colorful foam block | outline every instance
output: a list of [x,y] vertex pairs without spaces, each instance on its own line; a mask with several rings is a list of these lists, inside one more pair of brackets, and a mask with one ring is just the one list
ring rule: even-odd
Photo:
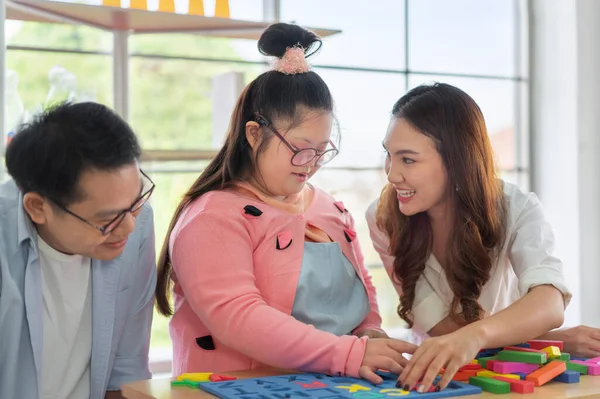
[[567,370],[567,367],[565,363],[561,361],[555,360],[543,366],[537,370],[527,375],[526,380],[531,381],[537,386],[541,386],[550,381]]
[[510,374],[500,374],[487,370],[483,370],[485,371],[481,371],[477,372],[477,376],[492,378],[497,376],[500,377],[514,379],[519,381],[520,377],[516,375]]
[[508,346],[510,347],[505,347],[504,350],[509,351],[527,352],[534,353],[546,353],[540,350],[522,347],[514,346]]
[[493,393],[498,394],[510,393],[510,384],[506,382],[497,380],[490,378],[477,376],[469,378],[469,384],[479,387],[483,390],[489,392]]
[[486,357],[480,358],[478,359],[479,363],[483,368],[487,368],[486,366],[488,361],[492,360],[496,360],[499,358],[496,356],[492,356],[490,357]]
[[582,366],[587,366],[587,374],[590,375],[595,376],[600,375],[600,365],[586,361],[573,360],[570,362],[577,364],[584,365]]
[[470,377],[472,377],[476,376],[479,370],[466,370],[464,371],[460,371],[455,374],[452,378],[452,380],[459,381],[468,381]]
[[527,341],[531,348],[541,350],[549,346],[554,346],[558,347],[560,351],[562,351],[564,347],[562,341],[544,340],[530,340],[532,341]]
[[479,364],[468,364],[458,369],[458,371],[473,370],[481,370],[482,368],[483,367]]
[[566,361],[572,360],[571,359],[571,357],[569,353],[561,353],[561,357],[560,355],[559,360]]
[[588,366],[583,364],[575,363],[572,361],[569,361],[565,362],[567,369],[567,370],[579,372],[581,374],[587,375],[588,373]]
[[559,348],[555,346],[548,346],[550,347],[543,348],[542,351],[546,353],[549,359],[553,359],[560,358],[561,352]]
[[493,368],[495,363],[499,361],[497,360],[487,360],[485,369],[492,371],[494,371]]
[[589,359],[584,357],[577,357],[571,356],[570,359],[571,360],[588,361],[589,361]]
[[519,362],[531,364],[544,364],[547,360],[547,354],[543,353],[519,352],[517,351],[501,351],[498,355],[498,359],[502,361],[506,361]]
[[482,350],[477,354],[476,359],[478,359],[484,357],[488,357],[497,355],[497,353],[501,350],[503,349],[499,348],[497,349],[488,349]]
[[209,377],[214,373],[211,372],[202,372],[198,373],[184,373],[178,376],[177,379],[179,381],[184,381],[199,382],[206,382],[210,381]]
[[516,347],[529,348],[531,347],[530,344],[526,343],[522,343],[514,345]]
[[501,374],[513,374],[517,372],[523,373],[527,374],[538,369],[538,365],[533,364],[529,364],[517,362],[512,362],[494,361],[492,371]]
[[517,375],[519,376],[521,380],[525,380],[527,375],[528,375],[528,373],[524,373],[516,372],[517,373],[512,373],[513,375]]
[[230,381],[237,380],[237,377],[227,376],[216,374],[212,374],[208,377],[211,382],[215,382]]
[[523,394],[528,393],[534,393],[534,383],[530,381],[516,380],[508,378],[502,377],[493,377],[493,379],[509,383],[511,391]]
[[171,386],[174,387],[182,386],[192,388],[199,388],[199,386],[200,382],[195,382],[187,380],[183,380],[181,381],[175,380],[177,381],[171,381]]
[[573,371],[567,370],[556,377],[552,380],[554,381],[566,383],[578,383],[580,380],[580,373]]

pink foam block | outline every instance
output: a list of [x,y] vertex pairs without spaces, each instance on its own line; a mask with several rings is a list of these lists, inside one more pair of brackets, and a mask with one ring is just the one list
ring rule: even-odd
[[597,357],[589,359],[586,361],[589,363],[595,364],[599,364],[600,362],[600,357]]
[[488,360],[486,363],[486,367],[484,367],[488,370],[493,371],[493,366],[495,362],[498,362],[495,360]]
[[572,363],[580,364],[588,367],[588,375],[596,376],[600,375],[600,365],[598,364],[589,362],[589,360],[587,361],[571,360]]
[[532,364],[528,364],[516,362],[504,362],[496,361],[493,366],[493,371],[497,373],[503,374],[520,373],[528,374],[538,369],[538,365]]

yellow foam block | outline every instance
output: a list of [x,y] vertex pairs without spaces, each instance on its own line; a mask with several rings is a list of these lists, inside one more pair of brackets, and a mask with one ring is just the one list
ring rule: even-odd
[[204,372],[202,373],[185,373],[178,376],[177,379],[179,381],[183,381],[185,380],[195,382],[205,382],[210,381],[209,378],[213,373],[211,372]]
[[542,351],[546,353],[550,359],[560,358],[561,354],[561,352],[559,348],[555,346],[548,346],[550,347],[543,348]]
[[470,364],[479,364],[478,360],[476,359],[475,359],[471,361]]
[[477,373],[477,376],[490,378],[495,377],[501,377],[513,379],[518,380],[520,380],[520,376],[512,374],[502,374],[493,372],[488,370],[484,370]]

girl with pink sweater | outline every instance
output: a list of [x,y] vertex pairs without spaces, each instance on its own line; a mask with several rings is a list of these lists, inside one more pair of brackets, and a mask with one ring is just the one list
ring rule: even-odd
[[[159,273],[156,293],[158,310],[165,315],[171,315],[170,332],[173,343],[173,373],[238,370],[273,367],[360,377],[379,383],[382,379],[373,372],[379,368],[400,373],[406,363],[403,353],[413,353],[416,346],[391,339],[382,331],[374,287],[361,255],[352,217],[342,203],[309,184],[308,180],[339,152],[331,135],[333,120],[333,101],[327,85],[308,65],[306,58],[320,48],[321,41],[315,34],[294,25],[279,23],[268,27],[257,44],[261,53],[275,58],[273,69],[260,75],[245,88],[236,105],[225,144],[216,157],[187,192],[175,213],[159,261]],[[168,299],[173,285],[174,312]]]

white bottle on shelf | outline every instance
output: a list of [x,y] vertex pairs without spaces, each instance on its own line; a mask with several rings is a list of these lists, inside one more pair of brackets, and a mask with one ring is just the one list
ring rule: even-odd
[[77,87],[77,80],[75,75],[64,68],[57,65],[50,69],[48,76],[50,85],[50,89],[44,104],[44,108],[55,105],[55,104],[66,101],[72,102],[76,102],[77,97],[76,93]]
[[5,77],[5,111],[4,132],[6,132],[6,142],[8,145],[16,132],[20,124],[24,123],[25,113],[23,104],[18,92],[18,74],[13,70],[7,69]]

